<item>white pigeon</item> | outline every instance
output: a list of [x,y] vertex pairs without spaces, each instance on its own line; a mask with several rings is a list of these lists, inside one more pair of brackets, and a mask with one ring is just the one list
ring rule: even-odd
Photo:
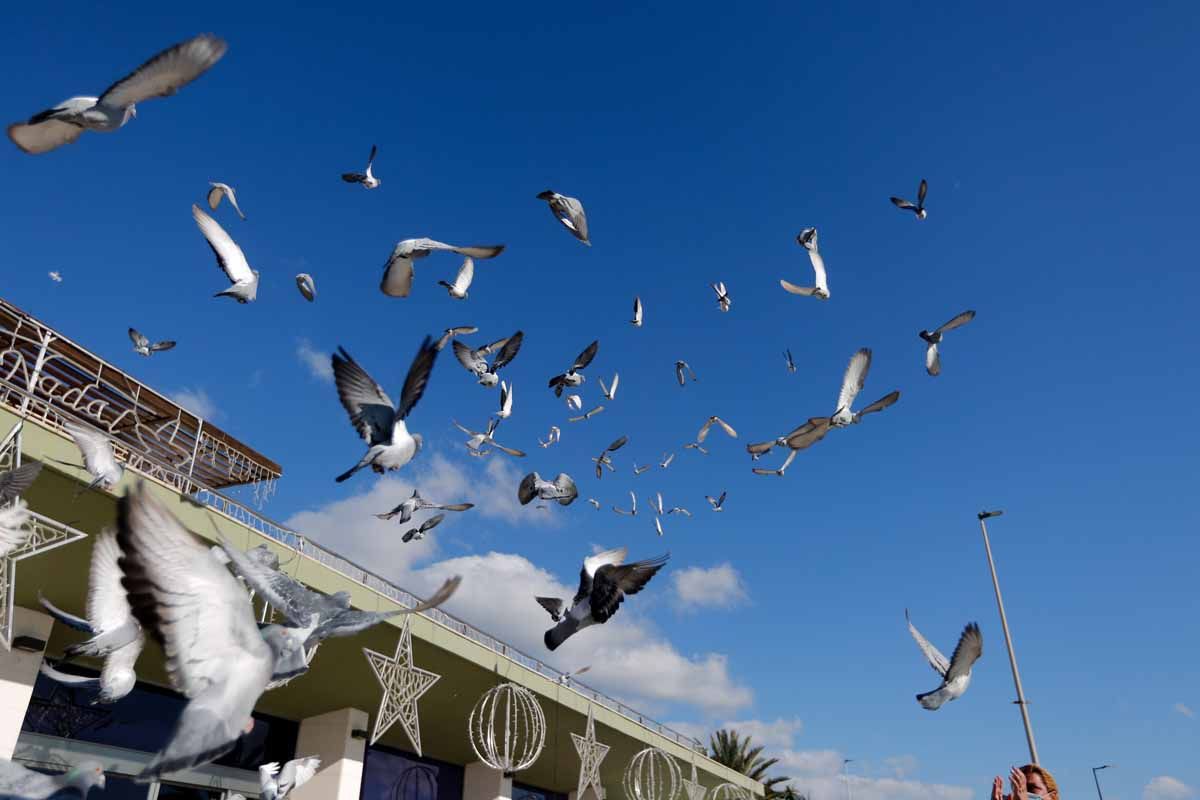
[[512,387],[503,381],[500,382],[500,407],[496,414],[499,419],[506,419],[510,417],[512,412],[513,396]]
[[69,768],[65,773],[50,775],[35,771],[8,759],[0,759],[0,797],[4,800],[46,800],[79,796],[85,800],[93,786],[104,790],[106,783],[104,768],[98,761],[87,760]]
[[311,275],[304,273],[296,274],[295,281],[298,289],[302,295],[307,301],[311,302],[315,301],[317,293],[314,280]]
[[447,328],[439,339],[436,348],[440,351],[452,340],[461,335],[471,335],[478,332],[478,328],[474,326],[457,326],[455,327]]
[[300,787],[314,776],[321,763],[321,759],[317,757],[306,757],[288,761],[281,767],[278,762],[272,762],[261,765],[258,769],[260,784],[260,800],[284,800],[292,790]]
[[539,440],[539,445],[543,448],[547,448],[560,441],[561,431],[558,426],[551,426],[546,441]]
[[722,281],[711,285],[714,292],[715,292],[720,311],[725,312],[729,312],[732,302],[725,285]]
[[204,34],[175,45],[159,53],[104,91],[99,97],[81,96],[72,97],[51,108],[34,115],[27,122],[10,125],[7,130],[9,138],[24,152],[32,154],[44,153],[75,141],[84,131],[111,132],[120,128],[137,114],[136,104],[152,98],[170,96],[212,67],[226,53],[227,43],[215,36]]
[[651,502],[651,506],[655,513],[660,516],[664,514],[664,506],[661,492],[657,492]]
[[373,171],[373,163],[377,154],[377,146],[373,144],[371,150],[367,166],[363,173],[343,173],[341,177],[346,183],[354,183],[362,185],[365,189],[375,189],[381,184],[381,180],[374,176]]
[[704,442],[708,435],[710,428],[715,424],[729,436],[736,439],[737,435],[736,431],[726,422],[719,417],[714,415],[709,417],[698,432],[696,442]]
[[60,683],[77,687],[99,688],[98,703],[112,703],[128,695],[136,685],[135,664],[143,649],[145,638],[141,625],[134,617],[121,580],[122,574],[119,564],[121,552],[117,544],[115,529],[106,529],[95,537],[91,556],[85,619],[64,612],[39,595],[40,604],[59,622],[89,635],[89,639],[66,648],[65,656],[67,660],[80,656],[105,659],[98,679],[62,673],[43,661],[41,673]]
[[554,217],[578,239],[586,245],[591,246],[586,216],[582,204],[577,198],[565,196],[551,190],[547,190],[538,194],[537,198],[546,201]]
[[790,374],[793,374],[798,370],[794,360],[790,349],[786,349],[784,352],[785,358],[785,366]]
[[583,414],[578,416],[573,416],[568,418],[568,422],[572,423],[587,420],[605,410],[605,406],[601,404],[590,409]]
[[957,315],[932,332],[925,330],[920,331],[918,335],[927,343],[926,358],[926,365],[927,373],[931,376],[936,376],[940,374],[941,368],[939,346],[942,341],[945,332],[963,326],[974,319],[976,312],[972,310],[967,310]]
[[600,502],[594,498],[588,498],[588,503],[592,505],[595,510],[599,511],[601,507]]
[[911,634],[931,666],[942,678],[942,684],[934,691],[916,695],[917,702],[926,710],[937,710],[946,702],[960,698],[970,685],[972,666],[982,656],[982,636],[978,625],[972,622],[965,626],[952,657],[949,661],[914,627],[906,608],[905,616]]
[[472,258],[467,256],[460,267],[453,284],[439,279],[438,284],[447,289],[449,296],[455,299],[466,299],[468,295],[468,290],[472,282],[474,273],[474,262]]
[[563,506],[569,506],[578,496],[578,491],[574,480],[565,473],[559,473],[552,482],[542,479],[537,472],[532,472],[524,476],[518,487],[518,498],[521,505],[526,505],[536,498],[543,500],[556,502]]
[[603,378],[597,378],[604,397],[610,401],[614,400],[616,395],[619,383],[619,373],[614,373],[614,376],[611,385],[606,386]]
[[635,296],[635,299],[633,309],[633,318],[630,323],[636,327],[642,327],[643,323],[643,305],[640,297]]
[[640,592],[666,563],[670,555],[626,564],[627,549],[623,547],[599,553],[584,559],[581,571],[579,587],[568,610],[563,599],[538,597],[537,602],[550,613],[557,624],[545,633],[544,642],[549,650],[555,650],[567,639],[583,628],[607,622],[617,611],[625,597]]
[[658,515],[654,517],[654,522],[658,536],[662,537],[664,534],[663,528],[661,523],[661,519]]
[[895,391],[878,400],[856,413],[852,411],[852,405],[864,385],[871,362],[871,350],[863,347],[853,355],[845,372],[835,412],[829,420],[833,427],[843,427],[860,422],[863,416],[885,409],[896,402],[900,395],[899,391]]
[[570,369],[549,379],[548,386],[554,390],[556,397],[561,397],[565,387],[575,387],[580,385],[586,380],[581,371],[591,363],[598,350],[598,340],[594,340],[575,359]]
[[490,259],[498,255],[505,249],[505,245],[475,246],[459,246],[448,244],[427,238],[416,238],[399,241],[395,246],[384,268],[384,273],[380,286],[381,291],[386,295],[394,297],[407,297],[411,292],[414,274],[414,261],[427,257],[434,252],[451,252],[476,259]]
[[602,477],[602,468],[608,467],[609,471],[615,472],[610,454],[616,451],[625,445],[628,441],[628,437],[623,435],[611,443],[599,456],[592,459],[596,464],[596,475],[598,479]]
[[687,509],[682,507],[673,507],[667,511],[668,516],[669,515],[678,513],[688,517],[692,516],[691,512]]
[[638,465],[635,461],[633,467],[633,472],[635,476],[640,475],[651,469],[652,465]]
[[363,468],[369,466],[378,474],[402,468],[420,452],[423,441],[422,435],[408,432],[406,420],[424,393],[438,352],[430,337],[426,336],[409,368],[398,403],[394,405],[382,387],[342,348],[332,356],[332,366],[339,397],[352,425],[367,444],[368,450],[356,465],[336,478],[337,483],[343,482]]
[[923,178],[920,182],[917,196],[918,198],[916,203],[894,196],[890,198],[891,202],[897,207],[904,210],[909,210],[913,212],[918,220],[924,220],[927,216],[927,212],[924,205],[927,192],[927,181]]
[[659,463],[660,468],[664,469],[668,468],[674,459],[676,455],[672,452],[668,454],[664,454],[663,459]]
[[166,744],[137,777],[144,779],[210,762],[230,751],[240,737],[254,728],[253,711],[279,663],[304,663],[304,642],[315,629],[320,616],[313,614],[306,628],[285,628],[276,624],[260,631],[245,587],[140,482],[131,487],[119,503],[117,543],[121,551],[122,582],[134,617],[161,645],[166,658],[166,673],[173,687],[188,699]]
[[57,283],[61,283],[63,279],[60,272],[56,271],[49,271],[48,275],[52,281]]
[[582,397],[577,394],[571,394],[566,397],[565,401],[568,409],[575,411],[581,410],[582,406]]
[[9,505],[0,506],[0,558],[4,558],[8,555],[24,545],[32,534],[32,528],[25,527],[31,516],[24,500],[19,499]]
[[629,516],[637,516],[638,512],[637,498],[634,492],[630,490],[629,494],[631,499],[631,508],[629,511],[613,506],[613,511],[619,514]]
[[686,361],[680,360],[675,361],[675,374],[678,382],[681,387],[686,384],[686,375],[690,375],[692,381],[694,382],[698,380],[695,372]]
[[237,202],[235,193],[233,188],[227,184],[220,182],[210,182],[210,189],[207,195],[207,202],[211,210],[215,211],[218,207],[223,197],[228,198],[229,202],[243,221],[247,219],[245,215],[241,210]]
[[477,452],[490,448],[494,448],[514,457],[523,457],[527,454],[522,451],[504,446],[494,440],[493,435],[499,421],[494,419],[489,422],[486,432],[478,432],[470,430],[456,421],[452,421],[455,426],[470,437],[466,444],[469,450]]
[[709,451],[698,442],[691,442],[683,445],[683,449],[692,449],[703,455],[708,455]]
[[133,351],[138,354],[143,356],[148,357],[154,352],[158,352],[173,349],[176,345],[175,340],[165,340],[154,343],[151,343],[148,338],[132,327],[128,329],[128,334],[134,346]]
[[727,496],[727,491],[722,491],[721,495],[717,499],[706,495],[706,499],[710,504],[714,512],[722,512],[724,503]]
[[192,214],[198,226],[216,257],[219,266],[233,285],[217,293],[213,297],[227,296],[236,299],[239,304],[253,302],[256,298],[259,281],[259,272],[251,268],[242,250],[219,224],[198,206],[193,203]]
[[441,504],[431,502],[422,497],[417,489],[414,489],[411,495],[388,512],[374,515],[379,519],[390,520],[398,517],[398,523],[403,524],[411,520],[415,513],[425,510],[436,510],[462,512],[474,507],[473,503]]
[[[499,383],[497,372],[514,359],[519,352],[523,341],[523,332],[518,330],[513,335],[486,345],[478,349],[474,349],[457,339],[453,339],[452,346],[456,358],[463,367],[475,375],[480,385],[491,387]],[[486,358],[494,352],[497,353],[490,366]],[[453,330],[448,328],[447,335]]]
[[797,237],[797,242],[808,251],[811,263],[815,273],[815,287],[801,287],[782,279],[780,281],[781,286],[790,293],[805,296],[813,296],[823,300],[829,299],[830,295],[827,280],[825,265],[818,248],[818,236],[816,228],[805,228]]
[[70,435],[80,450],[84,460],[85,467],[93,479],[86,488],[98,487],[109,490],[119,482],[124,472],[124,466],[117,462],[109,439],[97,431],[74,422],[67,422],[63,429]]
[[440,524],[444,520],[445,514],[437,514],[421,523],[418,527],[408,529],[402,536],[401,540],[404,544],[415,540],[418,541],[422,540],[428,532]]

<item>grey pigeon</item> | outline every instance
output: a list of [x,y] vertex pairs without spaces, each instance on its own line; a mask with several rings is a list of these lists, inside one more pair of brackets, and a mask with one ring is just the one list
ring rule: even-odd
[[548,381],[548,386],[554,389],[556,397],[561,397],[565,387],[573,387],[581,385],[585,381],[585,377],[580,371],[587,367],[593,360],[598,350],[598,339],[589,344],[577,357],[568,371],[553,377]]
[[106,784],[104,768],[100,763],[92,760],[83,761],[62,774],[48,775],[27,768],[8,759],[0,759],[0,800],[63,800],[75,796],[86,798],[93,786],[104,790]]
[[[477,349],[473,349],[455,338],[452,343],[455,356],[459,363],[476,377],[479,384],[489,388],[495,386],[499,383],[498,371],[513,360],[519,352],[523,341],[523,332],[519,330],[510,336],[496,341]],[[497,354],[490,365],[486,358],[493,353]]]
[[471,335],[478,332],[478,328],[473,326],[457,326],[455,327],[447,328],[437,342],[436,349],[439,351],[443,350],[445,346],[458,336],[465,335]]
[[570,505],[578,496],[578,491],[574,480],[565,473],[559,473],[552,482],[542,479],[536,471],[526,475],[522,480],[518,488],[518,498],[521,505],[526,505],[535,498],[550,501],[555,501],[564,506]]
[[599,456],[592,459],[596,464],[596,475],[598,479],[602,477],[602,468],[606,467],[611,471],[615,471],[610,454],[624,446],[628,441],[628,437],[623,435],[614,441],[607,447],[603,450]]
[[372,169],[377,153],[377,146],[373,144],[371,150],[368,162],[364,172],[360,173],[342,173],[342,180],[348,183],[354,183],[362,185],[365,189],[375,189],[381,184],[381,180],[374,176]]
[[757,460],[775,447],[788,448],[790,452],[782,465],[776,469],[753,468],[752,473],[760,475],[774,475],[782,477],[800,451],[806,449],[822,439],[831,428],[831,417],[818,417],[810,419],[789,433],[770,441],[747,444],[747,450],[753,459]]
[[439,525],[444,520],[445,514],[437,514],[422,522],[419,526],[410,529],[403,534],[401,539],[404,544],[414,540],[419,540],[423,539],[426,533]]
[[974,319],[976,312],[972,310],[967,310],[957,315],[932,332],[925,330],[920,331],[918,335],[927,343],[926,358],[926,368],[929,376],[936,376],[940,374],[941,368],[939,346],[942,341],[945,332],[965,325]]
[[314,280],[311,275],[304,273],[296,274],[295,281],[298,289],[302,295],[307,301],[311,302],[315,301],[317,293]]
[[198,206],[193,203],[192,210],[193,218],[216,257],[218,265],[230,281],[231,286],[215,294],[214,297],[231,297],[241,304],[253,302],[256,298],[259,281],[259,272],[251,268],[242,250],[221,226]]
[[147,337],[132,327],[128,329],[128,334],[134,346],[133,352],[148,358],[152,353],[162,351],[173,349],[176,345],[175,340],[163,340],[152,344]]
[[685,373],[688,374],[693,382],[698,380],[695,372],[686,361],[680,360],[675,361],[675,372],[677,381],[681,387],[685,385],[686,381]]
[[718,282],[710,285],[714,292],[715,292],[720,311],[727,312],[731,309],[732,302],[724,282]]
[[418,490],[414,488],[412,495],[403,501],[388,512],[374,515],[379,519],[390,520],[397,518],[398,523],[403,524],[411,520],[415,513],[425,510],[440,510],[460,512],[468,510],[474,507],[472,503],[446,504],[439,504],[428,501],[420,495]]
[[790,349],[786,349],[784,352],[785,358],[785,366],[790,374],[794,374],[797,370],[797,366],[795,363]]
[[623,547],[599,553],[584,559],[579,587],[569,607],[561,599],[536,597],[538,603],[549,611],[557,624],[545,633],[544,641],[548,649],[552,651],[581,629],[606,622],[617,612],[625,597],[640,592],[667,562],[669,555],[627,564],[623,563],[628,551]]
[[910,633],[932,667],[942,678],[942,684],[934,691],[916,695],[917,702],[926,710],[937,710],[946,702],[957,699],[964,694],[970,683],[973,664],[982,656],[982,636],[977,623],[969,623],[963,630],[951,659],[947,660],[913,625],[906,608],[905,615]]
[[336,478],[337,483],[343,482],[368,465],[378,474],[399,469],[409,463],[422,448],[423,436],[408,432],[406,420],[424,393],[438,352],[430,337],[426,336],[409,368],[398,403],[394,405],[382,387],[342,348],[332,356],[332,365],[339,398],[353,426],[368,446],[368,450],[356,465]]
[[830,295],[824,261],[818,247],[818,234],[816,228],[805,228],[797,237],[797,242],[808,251],[815,275],[815,285],[811,287],[802,287],[781,279],[780,283],[783,288],[790,293],[805,296],[813,296],[823,300],[829,299]]
[[4,472],[0,472],[0,506],[6,505],[21,496],[31,487],[43,468],[42,462],[36,461],[27,461],[20,466]]
[[586,216],[582,204],[577,198],[566,196],[550,190],[546,190],[538,194],[537,198],[546,201],[553,216],[578,239],[586,245],[591,246]]
[[913,211],[917,219],[922,220],[926,219],[927,215],[924,203],[927,192],[927,183],[924,178],[920,181],[916,203],[894,196],[890,198],[891,202],[900,209]]
[[452,421],[456,427],[470,437],[466,444],[469,450],[473,452],[486,452],[489,447],[494,448],[514,457],[523,457],[527,454],[523,451],[504,446],[495,441],[493,437],[494,432],[499,423],[498,419],[491,419],[486,432],[478,432],[470,430],[456,421]]
[[723,491],[717,499],[706,495],[706,499],[710,504],[714,512],[722,512],[724,503],[727,496],[727,491]]
[[451,252],[476,259],[490,259],[500,254],[505,249],[505,245],[459,246],[448,244],[427,238],[405,239],[396,244],[385,266],[380,288],[384,294],[394,297],[407,297],[411,291],[414,274],[414,261],[439,251]]
[[708,435],[710,428],[715,424],[731,438],[737,438],[737,433],[730,425],[719,417],[714,415],[708,418],[699,431],[696,441],[701,443],[705,441]]
[[204,34],[177,44],[157,54],[128,75],[113,84],[98,97],[78,96],[70,98],[49,109],[37,113],[26,122],[10,125],[7,129],[8,137],[25,153],[40,154],[75,141],[84,131],[113,132],[137,115],[136,104],[145,100],[172,95],[212,67],[226,52],[227,44],[216,36]]
[[228,198],[229,202],[243,221],[247,219],[245,214],[241,210],[237,202],[236,196],[233,188],[227,184],[220,182],[210,182],[210,189],[207,195],[207,202],[210,209],[214,211],[218,208],[222,198]]
[[843,427],[860,422],[865,415],[883,410],[896,402],[900,395],[899,391],[894,391],[857,412],[852,412],[852,404],[863,387],[870,365],[872,352],[869,348],[862,348],[853,355],[845,372],[836,410],[829,420],[833,427]]

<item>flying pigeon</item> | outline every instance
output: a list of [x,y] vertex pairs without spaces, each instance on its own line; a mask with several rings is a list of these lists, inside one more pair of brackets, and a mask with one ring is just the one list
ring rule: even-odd
[[8,759],[0,759],[0,798],[7,800],[48,800],[52,798],[74,797],[76,793],[85,800],[93,787],[104,789],[106,784],[104,768],[99,762],[90,760],[82,761],[61,774],[49,775],[35,771]]
[[30,515],[25,501],[18,499],[10,505],[0,506],[0,558],[4,558],[10,553],[23,546],[28,540],[32,534],[32,528],[26,527]]
[[698,442],[691,442],[683,445],[683,449],[691,449],[696,451],[703,455],[708,455],[709,451]]
[[639,592],[667,562],[669,555],[627,564],[623,563],[628,551],[623,547],[599,553],[584,559],[579,587],[568,610],[562,599],[538,597],[536,601],[551,614],[557,624],[545,633],[544,640],[547,648],[552,651],[581,629],[596,624],[603,624],[615,614],[625,597]]
[[433,503],[420,496],[418,489],[414,489],[412,495],[404,500],[388,512],[374,515],[379,519],[386,520],[391,520],[398,517],[398,523],[402,524],[410,521],[415,513],[425,510],[435,510],[461,512],[475,507],[473,503],[441,504]]
[[315,774],[321,763],[321,759],[316,757],[306,757],[288,761],[281,767],[278,762],[269,762],[258,767],[261,792],[259,800],[284,800],[292,790],[298,788],[310,780]]
[[790,293],[805,296],[813,296],[823,300],[829,299],[830,295],[824,262],[818,248],[818,236],[816,228],[806,228],[797,237],[797,242],[808,251],[811,263],[815,273],[815,287],[802,287],[781,279],[779,284]]
[[570,505],[578,496],[578,491],[574,480],[565,473],[559,473],[552,482],[542,479],[537,472],[531,472],[524,477],[518,486],[518,499],[522,505],[526,505],[535,498],[548,501],[555,501],[564,506]]
[[612,453],[624,446],[628,441],[628,437],[623,435],[614,441],[597,457],[592,459],[596,464],[596,475],[598,479],[602,477],[602,468],[606,467],[611,471],[615,472],[610,455]]
[[303,657],[303,643],[320,619],[314,612],[301,630],[270,626],[260,633],[250,600],[236,579],[139,481],[119,500],[117,541],[122,581],[133,616],[162,647],[167,659],[166,672],[174,688],[189,699],[167,743],[137,777],[148,778],[209,762],[231,750],[241,735],[253,729],[252,711],[275,671],[275,664]]
[[616,395],[619,383],[619,373],[614,373],[614,376],[611,385],[606,386],[602,378],[598,378],[599,383],[603,396],[610,401],[614,400]]
[[583,414],[578,416],[569,417],[567,422],[576,422],[588,420],[593,416],[604,411],[605,407],[604,405],[597,405]]
[[411,291],[414,274],[414,261],[438,251],[446,251],[477,259],[490,259],[500,254],[506,245],[468,246],[456,246],[425,238],[400,240],[395,246],[385,266],[380,288],[385,295],[396,297],[407,297]]
[[644,311],[642,302],[640,298],[635,296],[635,299],[633,309],[633,318],[630,323],[636,327],[642,327],[643,323],[643,313]]
[[365,189],[375,189],[381,184],[381,180],[375,177],[372,171],[373,163],[377,154],[377,146],[373,144],[371,150],[367,166],[364,173],[343,173],[341,177],[346,183],[354,183],[362,185]]
[[570,673],[562,673],[558,678],[558,683],[561,685],[568,685],[572,679],[587,672],[591,669],[591,665],[587,665]]
[[661,519],[658,515],[654,517],[654,522],[658,536],[662,537],[664,534],[663,528],[661,523]]
[[678,360],[675,363],[675,374],[678,382],[681,387],[685,385],[686,381],[685,374],[690,376],[693,382],[698,380],[695,372],[686,361]]
[[600,510],[601,505],[599,501],[594,498],[588,498],[588,503],[592,505],[596,511]]
[[500,389],[500,407],[496,414],[499,419],[506,419],[510,417],[512,412],[513,397],[512,388],[505,382],[501,380]]
[[486,432],[478,432],[470,430],[456,421],[452,423],[461,431],[470,437],[466,444],[471,451],[480,451],[487,447],[494,448],[514,457],[522,457],[526,455],[523,451],[503,446],[494,440],[493,435],[499,421],[494,419],[490,421]]
[[578,394],[569,394],[565,400],[568,409],[577,411],[582,408],[582,397]]
[[824,438],[831,427],[831,419],[827,417],[809,418],[809,420],[789,433],[774,440],[747,445],[747,450],[755,461],[775,447],[786,447],[790,451],[784,463],[776,469],[753,468],[752,473],[760,475],[774,475],[782,477],[795,458],[798,452],[807,448]]
[[723,505],[726,499],[727,492],[723,490],[721,494],[717,499],[706,495],[706,499],[710,504],[714,512],[723,512]]
[[655,511],[656,515],[660,516],[664,514],[664,508],[662,495],[659,491],[651,502],[651,508]]
[[296,274],[295,281],[298,289],[302,295],[307,301],[312,302],[315,300],[317,294],[314,280],[311,275],[304,273]]
[[594,358],[598,349],[598,340],[591,343],[578,355],[570,369],[564,373],[553,377],[548,381],[548,386],[554,389],[556,397],[561,397],[564,387],[573,387],[581,385],[586,377],[579,372],[588,366]]
[[48,275],[52,281],[57,283],[61,283],[63,279],[60,272],[56,271],[49,271]]
[[[455,338],[452,343],[455,357],[462,366],[476,376],[479,384],[486,387],[492,387],[499,383],[497,372],[515,358],[521,347],[523,340],[523,332],[519,330],[509,337],[493,342],[477,349],[473,349]],[[498,353],[489,366],[486,358],[494,352]]]
[[976,312],[972,310],[967,310],[957,315],[932,332],[925,330],[919,331],[919,336],[927,343],[926,360],[926,369],[930,376],[940,375],[941,367],[939,347],[945,332],[962,326],[973,320]]
[[789,373],[793,374],[797,371],[797,367],[793,359],[790,349],[784,351],[785,359],[785,364]]
[[952,657],[949,661],[914,627],[906,608],[905,617],[911,634],[931,666],[943,679],[942,685],[933,691],[916,695],[917,702],[926,710],[938,710],[945,702],[957,699],[963,695],[970,684],[972,667],[982,654],[982,636],[978,625],[973,622],[965,626]]
[[546,441],[538,440],[541,447],[546,448],[560,441],[561,431],[558,426],[551,426]]
[[715,424],[729,436],[732,438],[737,438],[737,433],[731,426],[716,415],[710,416],[698,432],[697,442],[705,442],[711,426]]
[[218,223],[198,206],[193,203],[192,210],[193,217],[217,259],[217,263],[232,284],[229,288],[216,293],[214,297],[228,296],[236,299],[240,305],[255,301],[259,282],[259,271],[251,269],[242,250]]
[[159,53],[104,91],[99,98],[87,96],[72,97],[47,110],[37,113],[26,122],[10,125],[7,130],[8,136],[18,148],[29,154],[41,154],[75,141],[85,130],[108,132],[117,130],[137,114],[136,104],[145,100],[172,95],[213,66],[226,52],[227,44],[215,36],[204,34],[175,45]]
[[124,466],[117,462],[110,442],[105,436],[97,431],[74,422],[68,422],[63,428],[72,438],[81,451],[86,469],[93,479],[88,485],[88,489],[98,487],[109,490],[119,482],[124,472]]
[[638,510],[636,494],[630,490],[631,506],[631,510],[626,511],[615,506],[612,507],[614,512],[622,515],[631,516],[637,516]]
[[446,288],[450,297],[456,299],[466,299],[468,295],[468,290],[472,282],[474,273],[474,260],[468,256],[464,258],[453,284],[439,279],[438,284]]
[[148,338],[132,327],[128,329],[128,334],[134,346],[133,351],[138,354],[148,357],[154,352],[164,351],[172,349],[176,346],[175,340],[166,340],[157,342],[152,344]]
[[676,456],[673,452],[668,454],[664,454],[663,460],[659,462],[660,468],[664,469],[668,468]]
[[669,515],[678,513],[688,517],[692,516],[691,512],[687,509],[682,507],[673,507],[667,511],[668,516]]
[[71,628],[85,633],[91,638],[67,648],[65,654],[67,659],[83,656],[105,659],[99,678],[91,678],[63,673],[43,662],[41,672],[57,682],[78,687],[99,688],[98,703],[112,703],[128,695],[136,684],[135,664],[144,646],[143,628],[134,617],[122,583],[122,572],[118,564],[121,554],[114,529],[106,529],[95,537],[91,558],[85,619],[66,613],[39,596],[40,603],[55,619]]
[[436,346],[436,350],[440,351],[444,349],[445,345],[458,336],[465,335],[471,335],[478,332],[478,328],[473,326],[458,326],[445,329]]
[[36,461],[27,461],[21,465],[11,470],[0,472],[0,506],[8,505],[22,495],[31,487],[43,468],[42,462]]
[[635,476],[640,475],[651,469],[652,465],[642,465],[640,466],[634,461],[633,470]]
[[921,179],[919,186],[917,200],[915,204],[905,199],[893,196],[890,199],[893,204],[901,209],[913,211],[917,219],[923,220],[928,216],[924,204],[927,191],[927,183],[925,179]]
[[829,422],[835,427],[843,427],[860,422],[863,416],[885,409],[896,402],[900,395],[899,391],[895,391],[874,402],[856,413],[851,410],[852,404],[863,387],[871,362],[871,350],[863,347],[853,355],[845,372],[836,410]]
[[418,541],[424,538],[426,533],[434,528],[442,522],[445,516],[444,514],[437,514],[421,523],[418,527],[412,528],[404,533],[401,538],[403,543],[407,543],[414,540]]
[[245,215],[241,210],[237,202],[235,193],[233,188],[225,183],[217,182],[210,182],[210,189],[207,195],[207,200],[210,210],[216,211],[223,197],[227,197],[236,212],[243,221],[247,219]]
[[729,312],[732,303],[731,299],[723,282],[719,282],[711,285],[712,289],[714,290],[719,307],[722,312]]
[[553,216],[577,238],[586,245],[591,246],[589,238],[586,216],[581,202],[576,198],[562,195],[550,190],[546,190],[538,194],[537,198],[546,201]]
[[410,434],[405,421],[424,393],[438,352],[433,345],[431,337],[426,336],[411,364],[397,405],[395,406],[380,385],[342,348],[332,356],[332,365],[339,398],[353,426],[368,446],[368,450],[356,465],[336,478],[339,483],[344,481],[368,465],[378,474],[402,468],[414,458],[422,447],[423,437],[419,434]]

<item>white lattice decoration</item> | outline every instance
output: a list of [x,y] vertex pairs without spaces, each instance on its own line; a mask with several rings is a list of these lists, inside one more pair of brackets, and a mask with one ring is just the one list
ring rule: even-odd
[[683,779],[682,784],[687,800],[704,800],[708,790],[703,784],[699,782],[695,761],[693,760],[691,764],[691,775],[690,779]]
[[474,707],[469,718],[469,736],[473,750],[480,761],[507,775],[529,768],[541,754],[545,745],[546,720],[539,702],[531,691],[514,683],[504,683],[484,693]]
[[405,615],[394,655],[389,657],[367,648],[362,649],[383,689],[383,693],[369,744],[373,745],[398,720],[404,729],[417,755],[422,755],[417,700],[440,679],[440,675],[415,667],[413,661],[411,631],[411,615]]
[[0,442],[0,472],[13,470],[21,465],[21,430],[24,423],[17,421]]
[[745,789],[733,783],[728,782],[717,785],[712,791],[711,800],[750,800],[750,793]]
[[651,747],[641,751],[634,756],[625,770],[623,784],[627,800],[675,800],[681,787],[682,779],[680,768],[675,759],[660,749]]
[[8,651],[11,647],[16,585],[16,565],[20,561],[81,539],[86,538],[86,534],[72,527],[32,511],[24,527],[31,533],[25,542],[0,559],[0,595],[5,599],[0,610],[0,644]]
[[593,707],[589,704],[586,730],[584,737],[572,732],[571,737],[580,759],[580,770],[576,796],[577,800],[584,800],[584,793],[589,786],[593,788],[597,800],[603,800],[605,795],[600,778],[600,766],[610,749],[608,745],[599,743],[596,739]]

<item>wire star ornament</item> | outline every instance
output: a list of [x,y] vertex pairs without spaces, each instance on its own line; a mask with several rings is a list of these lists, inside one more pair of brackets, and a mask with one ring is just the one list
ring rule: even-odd
[[426,670],[415,667],[413,660],[410,617],[406,615],[402,626],[394,655],[389,657],[367,648],[362,649],[383,689],[383,693],[370,741],[371,746],[398,721],[404,729],[417,755],[422,755],[417,701],[442,677]]
[[698,780],[697,768],[693,760],[691,767],[691,776],[690,780],[686,779],[681,780],[687,799],[688,800],[703,800],[708,790]]
[[600,779],[600,766],[610,750],[610,746],[599,743],[596,739],[593,707],[589,704],[586,731],[584,737],[572,732],[571,737],[580,759],[580,771],[576,796],[580,800],[584,800],[584,793],[589,786],[593,787],[597,800],[603,800],[604,792]]
[[30,533],[25,542],[0,558],[0,646],[10,651],[13,634],[12,625],[14,613],[16,586],[16,568],[19,561],[85,538],[86,534],[68,525],[31,511],[24,528]]

